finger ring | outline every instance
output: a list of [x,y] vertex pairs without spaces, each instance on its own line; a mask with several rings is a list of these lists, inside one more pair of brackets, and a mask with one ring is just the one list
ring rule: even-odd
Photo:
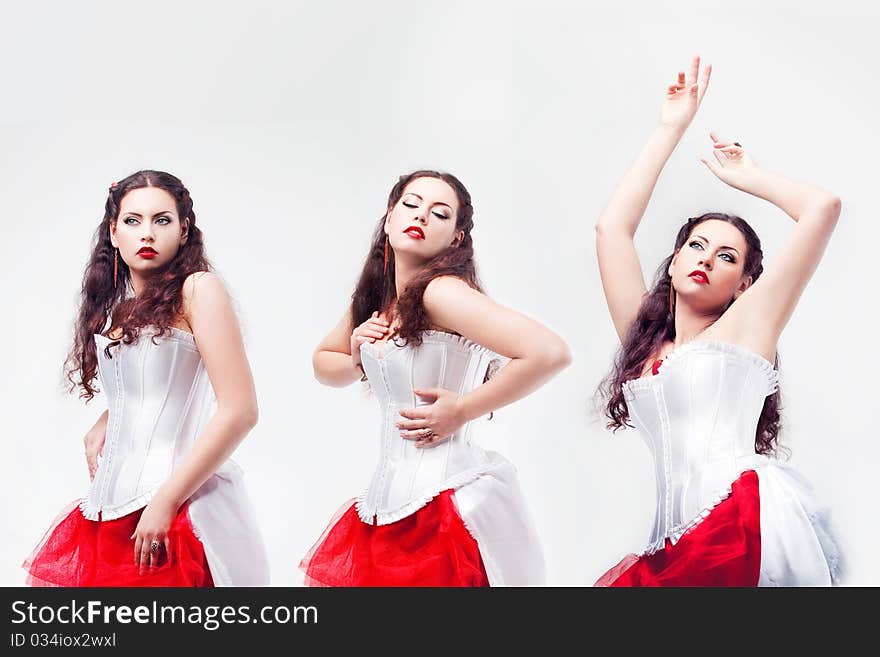
[[733,142],[734,145],[738,147],[742,148],[742,145],[738,142]]
[[153,540],[150,544],[150,552],[154,554],[158,552],[160,545],[158,541],[157,540]]
[[434,432],[430,429],[426,429],[423,433],[422,435],[422,439],[425,440],[429,440],[434,436]]

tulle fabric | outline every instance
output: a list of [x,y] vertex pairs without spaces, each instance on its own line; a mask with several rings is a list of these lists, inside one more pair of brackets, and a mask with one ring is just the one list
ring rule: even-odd
[[665,547],[652,555],[637,556],[630,554],[599,578],[594,586],[633,587],[753,587],[758,585],[761,563],[760,503],[757,473],[751,470],[744,473],[733,483],[731,495],[712,510],[706,518],[687,533],[674,545],[667,539]]
[[166,557],[164,546],[160,551],[159,564],[151,568],[145,568],[142,575],[134,563],[134,540],[130,538],[134,532],[144,509],[138,510],[120,518],[106,521],[92,521],[84,518],[76,502],[70,505],[58,518],[23,566],[28,573],[27,584],[33,586],[104,587],[211,587],[213,583],[202,543],[195,535],[188,513],[188,504],[184,504],[173,521],[168,533],[170,544],[170,558]]
[[457,509],[452,490],[442,492],[429,503],[414,513],[394,523],[378,526],[365,523],[357,514],[353,500],[342,507],[319,540],[300,563],[307,586],[392,587],[483,587],[489,583],[476,540],[468,532]]

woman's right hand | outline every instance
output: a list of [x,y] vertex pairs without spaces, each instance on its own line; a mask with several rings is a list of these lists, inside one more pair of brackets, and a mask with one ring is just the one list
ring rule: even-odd
[[701,103],[709,82],[712,68],[708,64],[700,76],[700,56],[695,56],[692,62],[690,73],[686,79],[684,71],[678,73],[677,80],[668,87],[666,97],[660,113],[660,124],[683,131],[689,126]]
[[102,454],[106,436],[107,420],[108,413],[105,411],[93,427],[87,433],[84,438],[84,445],[90,480],[94,478],[98,465],[98,457]]
[[389,323],[385,320],[379,317],[379,313],[375,310],[370,318],[355,328],[351,334],[350,341],[351,354],[354,365],[361,366],[360,351],[360,345],[365,342],[374,342],[378,339],[384,339],[389,330]]

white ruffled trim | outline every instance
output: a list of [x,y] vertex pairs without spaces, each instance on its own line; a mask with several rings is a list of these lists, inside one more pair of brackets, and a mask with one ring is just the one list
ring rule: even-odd
[[750,350],[735,344],[717,340],[701,339],[689,342],[675,348],[663,359],[663,363],[656,375],[648,375],[628,380],[622,384],[624,390],[632,392],[649,388],[654,385],[654,381],[661,381],[674,363],[682,359],[688,354],[695,351],[718,351],[731,355],[757,367],[760,372],[767,378],[768,388],[767,395],[774,393],[778,389],[779,373],[772,363],[762,356]]
[[89,520],[98,521],[100,512],[100,520],[110,520],[118,518],[140,509],[148,505],[159,486],[157,485],[151,489],[122,504],[114,506],[110,508],[105,507],[101,508],[94,505],[86,498],[81,500],[79,507],[84,517]]
[[[188,345],[197,350],[194,335],[184,330],[173,327],[168,327],[170,334],[167,333],[160,338],[162,340],[173,340]],[[102,334],[93,334],[94,338],[99,349],[103,349],[109,343],[119,341]],[[144,327],[139,338],[152,338],[158,335],[159,331],[156,327]]]
[[[667,535],[662,536],[647,546],[643,551],[640,556],[651,555],[665,547],[665,540],[668,538],[673,546],[686,534],[692,531],[708,517],[715,508],[732,494],[732,483],[731,485],[713,495],[710,502],[691,520],[670,530]],[[738,479],[746,470],[745,470],[735,477]],[[750,467],[748,470],[754,469]]]
[[[421,334],[424,342],[426,337],[428,342],[439,343],[446,343],[491,358],[489,378],[493,378],[498,371],[509,359],[461,335],[439,330],[423,330]],[[370,342],[363,342],[360,346],[362,360],[365,346],[376,360],[387,358],[389,350],[402,350],[412,345],[408,342],[401,344],[395,342],[395,337],[382,344],[381,348]],[[372,387],[368,377],[362,380],[364,392],[368,394],[372,393]]]
[[[445,343],[460,347],[465,350],[471,351],[489,356],[493,358],[505,358],[486,347],[463,336],[445,331],[433,330],[425,330],[420,333],[424,341],[439,343]],[[374,354],[381,354],[384,359],[389,350],[402,349],[410,346],[410,342],[400,343],[396,342],[397,338],[392,338],[382,344],[381,348],[370,342],[362,342],[361,347],[366,346],[373,351]]]
[[494,463],[489,463],[476,468],[463,471],[444,480],[428,490],[416,494],[407,502],[396,509],[383,511],[369,508],[366,501],[369,492],[369,488],[356,498],[355,505],[358,515],[362,521],[372,525],[374,516],[378,525],[390,524],[409,516],[425,506],[443,491],[451,489],[458,489],[503,466],[507,462],[501,461]]

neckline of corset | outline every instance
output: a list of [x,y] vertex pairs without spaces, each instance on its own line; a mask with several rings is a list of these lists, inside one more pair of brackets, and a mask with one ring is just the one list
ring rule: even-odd
[[[440,330],[429,329],[421,332],[423,342],[426,337],[429,341],[437,339],[441,341],[459,345],[466,349],[472,350],[488,354],[494,357],[500,357],[495,352],[459,334],[449,332]],[[401,344],[397,343],[394,337],[383,342],[382,346],[378,346],[374,343],[370,342],[365,342],[361,343],[360,349],[363,350],[365,346],[370,350],[377,359],[384,359],[390,351],[401,350],[411,346],[409,342]]]
[[[195,343],[195,336],[190,332],[174,327],[167,327],[171,332],[170,336],[166,334],[163,338],[176,337],[184,341],[194,345]],[[113,342],[119,342],[119,339],[110,338],[110,337],[103,334],[92,334],[96,340],[102,340],[108,343]],[[154,327],[144,327],[150,332],[144,331],[141,336],[155,336],[159,331]]]
[[622,384],[623,388],[632,391],[652,387],[655,381],[661,381],[669,375],[670,367],[685,357],[689,352],[702,350],[717,351],[739,358],[754,365],[767,377],[769,388],[768,394],[774,392],[778,385],[778,371],[771,362],[759,354],[744,347],[728,342],[707,338],[694,340],[681,345],[669,352],[663,360],[663,364],[656,373],[630,379]]

